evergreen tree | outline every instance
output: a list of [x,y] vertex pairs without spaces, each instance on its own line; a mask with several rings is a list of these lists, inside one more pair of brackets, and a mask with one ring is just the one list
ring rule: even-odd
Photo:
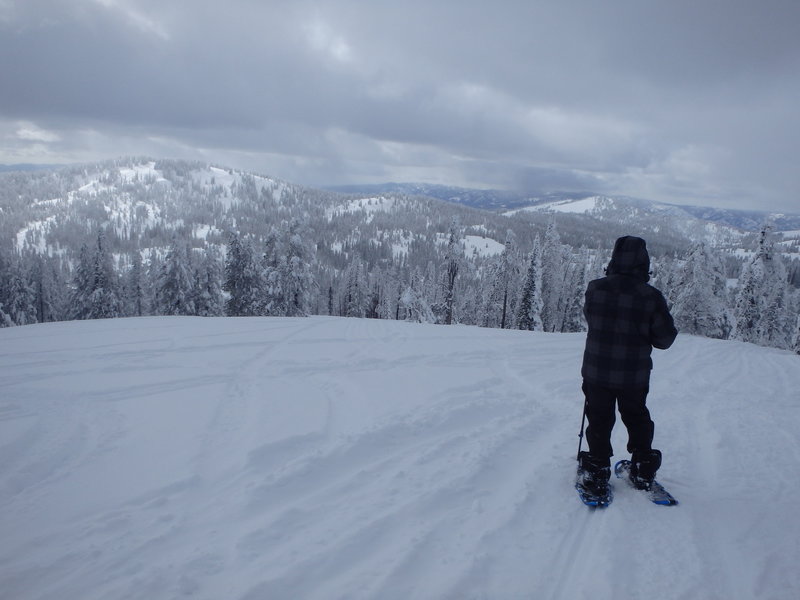
[[312,269],[315,259],[315,252],[310,241],[312,237],[305,226],[300,221],[295,219],[285,225],[285,244],[286,252],[282,262],[280,275],[283,282],[282,287],[284,296],[285,316],[307,316],[310,310],[315,284]]
[[238,234],[232,232],[229,237],[223,288],[230,295],[225,306],[225,311],[228,316],[255,316],[261,314],[263,282],[260,269],[256,265],[253,254],[252,246],[248,240],[241,240]]
[[272,316],[285,316],[287,312],[287,295],[285,274],[287,270],[286,261],[287,250],[284,237],[273,225],[268,233],[265,243],[265,250],[262,262],[262,285],[261,314]]
[[726,280],[721,260],[701,241],[690,249],[685,262],[670,286],[673,290],[674,302],[672,308],[672,313],[679,330],[686,333],[721,339],[727,338],[731,328],[731,316],[726,305]]
[[341,294],[341,308],[340,315],[347,317],[365,317],[367,312],[367,308],[369,293],[368,281],[364,264],[359,257],[355,257],[348,266],[344,274],[343,281],[343,288]]
[[222,277],[221,260],[217,251],[213,247],[207,249],[194,270],[194,280],[192,301],[195,307],[195,313],[199,316],[217,317],[224,315],[224,298],[222,288]]
[[563,311],[559,309],[562,303],[562,297],[565,274],[565,261],[564,252],[554,219],[549,222],[545,235],[542,251],[542,312],[543,330],[550,332],[560,331],[563,323]]
[[426,299],[424,293],[424,278],[418,266],[412,273],[409,284],[404,290],[401,296],[400,301],[405,316],[405,320],[414,322],[425,323],[435,323],[435,318],[431,308]]
[[92,318],[92,307],[90,298],[93,292],[94,282],[94,273],[92,260],[88,246],[84,243],[81,247],[77,264],[73,274],[70,307],[70,318],[80,320]]
[[192,315],[196,314],[192,298],[194,281],[189,262],[187,247],[175,238],[169,249],[162,265],[156,284],[155,300],[157,313],[161,315]]
[[92,272],[90,278],[89,310],[87,318],[92,319],[120,317],[122,310],[122,304],[119,294],[119,288],[117,274],[114,268],[111,255],[107,251],[104,232],[100,230],[97,236],[97,242],[92,260]]
[[593,262],[588,252],[584,249],[579,253],[571,255],[571,260],[568,261],[565,271],[565,281],[562,291],[560,306],[562,307],[561,332],[576,332],[585,331],[586,327],[583,312],[584,296],[593,268]]
[[787,309],[788,282],[786,269],[779,255],[775,253],[774,245],[771,238],[771,226],[765,225],[760,232],[758,249],[753,257],[744,267],[741,274],[734,309],[735,327],[731,335],[733,339],[787,349],[790,345],[790,319]]
[[447,235],[447,245],[444,259],[441,266],[440,289],[437,302],[432,307],[438,323],[453,324],[455,300],[455,285],[464,252],[462,239],[463,235],[457,218],[453,218],[450,223]]
[[8,296],[4,311],[8,316],[13,324],[20,325],[32,324],[37,322],[37,312],[35,298],[35,291],[33,287],[29,282],[21,264],[21,260],[15,260],[11,267],[10,280],[8,284]]
[[125,284],[127,308],[126,313],[131,316],[141,317],[148,313],[146,298],[146,288],[145,275],[141,254],[138,250],[134,250],[132,256],[132,265],[127,275]]
[[519,279],[519,266],[514,241],[514,233],[508,229],[503,252],[494,262],[490,269],[487,293],[485,302],[483,326],[505,328],[513,326],[512,317],[515,313],[515,305],[517,297],[516,287]]
[[518,304],[516,327],[522,330],[539,331],[543,329],[541,314],[542,310],[542,300],[541,289],[542,285],[541,272],[541,254],[540,239],[538,234],[534,241],[534,245],[528,260],[528,267],[521,291],[521,295]]

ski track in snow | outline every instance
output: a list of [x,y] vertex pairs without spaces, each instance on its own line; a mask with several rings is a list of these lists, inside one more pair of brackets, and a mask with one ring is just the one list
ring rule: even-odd
[[[307,319],[223,319],[155,318],[51,324],[0,330],[0,598],[50,599],[61,598],[403,599],[630,598],[800,598],[800,579],[794,562],[800,548],[800,526],[796,517],[800,372],[798,356],[750,345],[680,336],[673,349],[657,353],[649,403],[665,462],[658,479],[682,501],[678,507],[656,507],[620,482],[611,508],[592,511],[581,505],[572,486],[582,405],[579,376],[583,334],[548,334],[315,317]],[[626,458],[624,427],[618,423],[614,433],[615,459]]]

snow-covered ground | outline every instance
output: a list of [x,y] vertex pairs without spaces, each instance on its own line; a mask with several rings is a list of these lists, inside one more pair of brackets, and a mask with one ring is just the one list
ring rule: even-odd
[[[386,599],[630,599],[800,599],[800,523],[796,508],[800,492],[800,356],[739,343],[680,336],[672,350],[656,353],[650,404],[656,423],[656,444],[666,456],[658,478],[682,501],[678,507],[656,507],[631,489],[618,485],[612,507],[594,512],[580,504],[572,484],[582,405],[579,375],[583,336],[318,317],[305,319],[251,318],[153,318],[44,324],[0,330],[0,597],[11,599]],[[620,422],[613,438],[619,457],[624,457],[625,436]]]

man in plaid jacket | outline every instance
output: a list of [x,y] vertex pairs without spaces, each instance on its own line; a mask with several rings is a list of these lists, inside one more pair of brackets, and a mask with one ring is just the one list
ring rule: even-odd
[[654,428],[646,402],[652,365],[651,348],[668,349],[676,339],[677,331],[662,293],[648,283],[650,276],[650,262],[645,241],[639,237],[625,236],[617,240],[604,277],[590,282],[585,295],[584,313],[589,324],[582,368],[583,385],[588,423],[586,434],[589,451],[580,453],[578,473],[587,485],[601,492],[607,489],[610,472],[610,458],[613,454],[610,438],[615,421],[615,403],[619,408],[621,418],[628,431],[627,450],[632,454],[631,479],[640,489],[649,489],[661,462],[661,452],[651,448]]

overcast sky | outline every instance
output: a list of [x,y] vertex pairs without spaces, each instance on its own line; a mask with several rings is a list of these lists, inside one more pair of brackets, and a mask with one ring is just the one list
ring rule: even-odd
[[198,159],[311,185],[400,181],[536,191],[587,190],[681,203],[800,212],[800,32],[800,0],[563,0],[543,1],[401,0],[0,0],[0,163],[72,163],[134,155]]

